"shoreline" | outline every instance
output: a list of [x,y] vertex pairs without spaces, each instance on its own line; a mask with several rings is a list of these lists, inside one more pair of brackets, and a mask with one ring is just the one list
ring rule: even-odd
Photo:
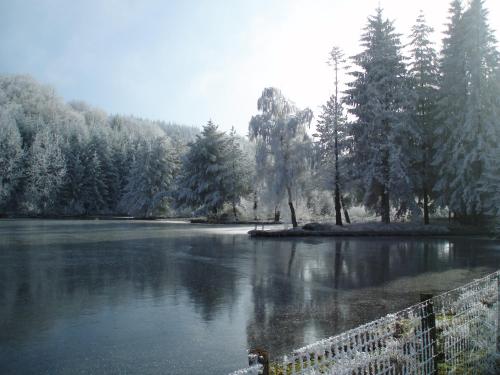
[[358,223],[341,226],[329,224],[310,223],[297,228],[266,230],[255,229],[248,232],[250,237],[271,238],[298,237],[459,237],[468,236],[488,238],[495,238],[495,234],[482,227],[454,225],[432,224],[428,225],[409,223],[393,223],[389,224],[375,223]]

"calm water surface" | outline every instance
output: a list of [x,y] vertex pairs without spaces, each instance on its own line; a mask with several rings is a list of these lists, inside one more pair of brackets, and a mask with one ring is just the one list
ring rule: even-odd
[[245,234],[249,227],[212,227],[160,222],[6,220],[0,220],[0,374],[222,374],[246,366],[246,348],[262,346],[276,356],[417,302],[421,292],[436,293],[455,287],[500,268],[500,243],[474,239],[313,239],[295,240],[251,239]]

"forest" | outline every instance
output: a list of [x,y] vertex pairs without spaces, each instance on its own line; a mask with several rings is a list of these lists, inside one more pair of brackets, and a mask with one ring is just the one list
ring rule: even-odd
[[239,136],[235,131],[223,132],[211,119],[202,129],[171,123],[110,114],[81,102],[64,102],[52,89],[27,76],[0,76],[0,215],[53,217],[106,215],[141,217],[170,217],[205,216],[219,220],[243,218],[278,221],[285,216],[295,227],[303,217],[330,217],[339,225],[349,221],[349,208],[359,206],[388,223],[394,220],[419,220],[428,224],[433,213],[444,211],[463,221],[498,216],[500,209],[500,57],[483,0],[472,0],[465,8],[459,0],[452,0],[445,32],[439,51],[432,42],[434,31],[427,25],[423,13],[418,15],[406,45],[392,23],[379,8],[368,19],[360,39],[360,53],[347,58],[338,46],[332,47],[329,60],[335,80],[333,92],[316,116],[309,108],[299,108],[276,87],[264,88],[257,102],[257,111],[249,121],[247,136]]

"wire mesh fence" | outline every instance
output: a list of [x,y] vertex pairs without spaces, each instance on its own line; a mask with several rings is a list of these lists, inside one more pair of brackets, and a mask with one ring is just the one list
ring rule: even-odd
[[259,351],[249,354],[250,367],[237,371],[232,375],[261,374],[287,375],[296,374],[377,375],[416,374],[422,375],[433,374],[499,374],[496,362],[497,358],[498,314],[498,298],[500,270],[485,277],[435,297],[425,295],[422,302],[406,309],[355,328],[338,335],[314,343],[294,351],[277,362],[269,363],[266,355]]

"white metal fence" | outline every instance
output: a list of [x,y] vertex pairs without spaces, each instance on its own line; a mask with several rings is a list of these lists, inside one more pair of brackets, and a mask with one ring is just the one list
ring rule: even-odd
[[399,312],[391,314],[338,335],[314,343],[294,351],[278,362],[267,363],[262,356],[253,354],[249,357],[250,367],[237,371],[232,375],[261,374],[287,375],[292,374],[380,375],[413,374],[495,374],[500,373],[497,369],[498,298],[500,270],[485,277],[438,296],[433,297]]

